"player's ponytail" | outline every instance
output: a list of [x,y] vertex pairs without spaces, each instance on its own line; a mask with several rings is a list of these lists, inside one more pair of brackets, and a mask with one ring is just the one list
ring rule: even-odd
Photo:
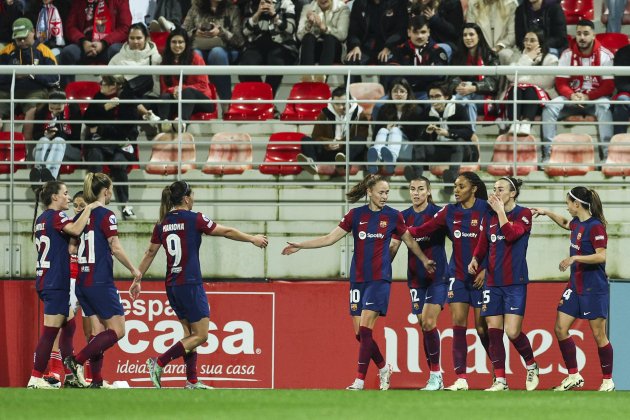
[[355,203],[357,202],[367,195],[367,191],[373,187],[377,183],[381,181],[387,181],[383,176],[373,174],[369,174],[360,182],[353,187],[351,189],[346,195],[347,198],[350,203]]
[[91,172],[86,175],[84,182],[84,186],[83,190],[86,203],[90,204],[98,200],[98,197],[103,189],[107,189],[112,186],[112,182],[108,175],[101,173],[91,173]]
[[486,186],[479,176],[475,172],[467,171],[460,174],[459,176],[466,178],[476,189],[474,196],[479,199],[488,200],[488,195]]
[[171,195],[169,186],[167,186],[162,191],[158,223],[161,223],[166,215],[171,209]]
[[520,179],[515,178],[510,176],[506,176],[499,179],[501,179],[506,180],[510,186],[510,191],[515,191],[516,193],[514,199],[515,200],[517,199],[520,193],[520,189],[524,182]]
[[602,203],[600,198],[597,192],[593,189],[589,189],[591,196],[591,200],[590,204],[592,216],[599,220],[606,227],[607,222],[604,216]]
[[62,185],[66,185],[63,182],[54,180],[56,181],[49,181],[39,187],[35,191],[35,195],[36,199],[35,203],[34,216],[32,222],[32,239],[34,238],[35,232],[35,225],[37,217],[38,205],[41,203],[46,209],[52,202],[52,195],[57,194],[61,188]]
[[162,222],[167,213],[174,207],[182,204],[186,196],[190,196],[192,192],[190,185],[184,181],[177,181],[163,189],[162,194],[160,208],[159,222]]

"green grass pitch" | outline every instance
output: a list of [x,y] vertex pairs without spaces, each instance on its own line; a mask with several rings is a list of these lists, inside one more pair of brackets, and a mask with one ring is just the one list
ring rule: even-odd
[[490,393],[478,391],[459,392],[381,391],[365,391],[361,392],[320,390],[214,390],[204,391],[164,389],[114,390],[33,390],[0,388],[0,419],[56,419],[95,419],[99,418],[118,419],[196,419],[200,418],[219,419],[345,419],[349,420],[378,419],[396,420],[401,419],[456,419],[460,420],[479,419],[535,419],[539,420],[558,419],[581,419],[606,420],[630,418],[630,392],[605,393],[574,391],[564,393],[511,391],[500,393]]

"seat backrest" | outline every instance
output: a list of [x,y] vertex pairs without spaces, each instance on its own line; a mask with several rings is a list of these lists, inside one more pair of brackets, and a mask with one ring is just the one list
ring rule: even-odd
[[[507,134],[498,136],[494,145],[492,160],[493,164],[488,166],[487,172],[495,176],[509,176],[513,175],[514,149],[514,137],[510,134]],[[516,161],[518,164],[516,168],[516,176],[525,176],[537,169],[537,157],[534,137],[530,135],[528,136],[516,136]],[[529,163],[523,166],[519,163]]]
[[232,101],[244,100],[255,101],[248,103],[243,103],[235,102],[231,103],[228,110],[224,115],[224,119],[233,120],[260,120],[273,118],[273,103],[267,103],[255,102],[261,100],[273,100],[273,91],[269,84],[261,82],[241,82],[236,84],[232,93]]
[[360,102],[360,100],[377,100],[383,97],[385,93],[383,86],[379,83],[352,83],[349,88],[351,96],[355,99],[359,101],[360,106],[364,109],[364,111],[367,115],[371,115],[375,103],[370,103]]
[[621,48],[629,44],[628,35],[621,33],[596,33],[596,39],[600,41],[601,45],[603,46],[614,54]]
[[[549,165],[545,167],[545,173],[550,176],[571,176],[584,175],[590,171],[594,171],[595,153],[591,136],[587,134],[571,133],[561,133],[554,138],[552,144]],[[580,164],[584,165],[574,166],[569,166],[565,164]],[[577,144],[579,143],[590,143],[588,144]]]
[[159,53],[162,55],[166,46],[166,42],[170,32],[166,31],[162,31],[164,32],[151,32],[150,34],[151,40],[155,43]]
[[82,100],[87,100],[84,102],[79,102],[79,106],[82,113],[84,113],[89,105],[89,101],[99,92],[100,86],[98,82],[90,81],[74,81],[76,82],[71,82],[66,86],[65,91],[67,99]]
[[[145,169],[146,173],[162,175],[175,174],[178,172],[178,162],[180,161],[179,146],[176,133],[160,133],[155,138],[153,142],[150,162]],[[195,168],[196,152],[193,136],[189,133],[182,133],[182,144],[181,151],[182,173],[186,173],[187,171]]]
[[593,20],[594,14],[594,0],[562,0],[561,5],[565,15],[566,19],[566,23],[569,25],[575,25],[580,19],[584,19]]
[[262,174],[282,175],[299,174],[302,170],[301,165],[288,165],[284,164],[280,165],[277,163],[289,163],[297,161],[297,155],[301,150],[301,140],[304,136],[304,133],[294,132],[279,132],[271,135],[267,147],[264,162],[259,169]]
[[[612,136],[608,149],[608,155],[605,164],[602,168],[602,173],[606,176],[630,176],[630,134],[625,133]],[[614,164],[619,166],[609,166]]]
[[[204,173],[217,175],[232,174],[242,174],[244,171],[252,168],[252,147],[250,134],[245,133],[216,133],[212,138],[207,162],[203,169]],[[239,162],[233,164],[230,162]]]
[[[328,101],[331,96],[330,88],[326,83],[318,82],[300,82],[293,86],[289,95],[288,100],[298,101],[301,100],[317,100]],[[318,116],[323,108],[327,107],[327,102],[315,103],[310,103],[297,102],[293,103],[287,103],[285,110],[280,119],[316,120]]]
[[[6,174],[11,172],[10,168],[11,154],[11,132],[0,132],[0,174]],[[15,163],[13,172],[24,167],[24,165],[17,164],[17,162],[22,162],[26,160],[26,147],[24,141],[25,140],[24,135],[20,132],[14,132],[13,160]]]

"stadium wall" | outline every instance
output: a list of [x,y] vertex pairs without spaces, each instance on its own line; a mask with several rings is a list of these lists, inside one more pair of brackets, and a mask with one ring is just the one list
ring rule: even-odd
[[[342,389],[351,382],[356,370],[357,345],[348,313],[348,284],[342,281],[290,282],[277,280],[257,283],[222,282],[204,283],[212,311],[209,341],[199,349],[199,374],[202,379],[216,387],[239,388],[318,388]],[[133,387],[151,386],[143,363],[181,338],[182,330],[168,304],[162,282],[144,282],[142,298],[132,303],[126,291],[130,284],[127,280],[117,283],[126,312],[127,336],[106,355],[104,373],[106,380],[125,380]],[[31,281],[7,280],[0,282],[0,301],[3,310],[0,344],[0,386],[25,387],[32,367],[32,356],[39,332],[42,309]],[[393,388],[418,388],[426,381],[428,374],[421,347],[421,337],[416,318],[410,314],[409,291],[404,283],[394,283],[387,317],[379,320],[375,335],[388,361],[394,367]],[[533,342],[533,348],[541,370],[541,390],[557,385],[566,374],[553,332],[556,309],[564,284],[540,282],[530,285],[524,330]],[[578,320],[571,331],[576,341],[579,367],[586,381],[585,389],[597,389],[601,381],[597,350],[587,322]],[[468,361],[469,383],[476,390],[490,385],[492,379],[490,365],[481,344],[477,341],[471,317],[468,332],[469,354]],[[442,337],[442,365],[446,382],[453,382],[451,350],[452,332],[449,313],[445,311],[438,324]],[[506,370],[511,388],[522,389],[525,381],[525,368],[510,344],[507,348]],[[168,387],[182,386],[185,378],[183,365],[176,360],[165,373],[162,382]],[[623,382],[622,376],[629,371],[628,361],[618,356],[615,361],[615,378]],[[623,303],[613,300],[611,326],[616,320]],[[619,337],[614,333],[612,337],[617,356],[624,355]],[[375,370],[372,366],[367,383],[370,388],[377,388]],[[85,343],[79,328],[75,337],[75,347],[80,349]],[[630,287],[624,287],[627,296]]]

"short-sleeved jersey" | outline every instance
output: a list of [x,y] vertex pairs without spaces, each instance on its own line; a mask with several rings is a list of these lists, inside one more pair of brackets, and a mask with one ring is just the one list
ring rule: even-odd
[[[597,219],[592,217],[582,222],[577,217],[571,221],[569,226],[571,233],[570,256],[579,255],[594,255],[597,248],[607,248],[607,234],[605,226]],[[605,270],[605,263],[599,264],[585,264],[576,262],[571,265],[569,285],[575,292],[581,295],[600,294],[609,293],[609,288],[608,279]]]
[[[412,253],[408,253],[408,266],[407,275],[409,288],[426,288],[433,284],[443,283],[447,281],[448,271],[448,265],[445,250],[445,234],[436,233],[432,235],[415,238],[425,255],[436,263],[436,269],[434,273],[428,273],[419,258]],[[407,227],[420,226],[433,218],[436,213],[442,208],[430,202],[427,207],[421,212],[415,212],[412,206],[402,212]]]
[[63,211],[57,210],[47,209],[37,218],[35,228],[35,243],[38,255],[36,265],[36,287],[37,291],[58,289],[59,290],[69,290],[70,286],[70,257],[68,248],[70,237],[63,232],[64,227],[73,222]]
[[399,211],[385,205],[381,211],[373,211],[366,205],[351,210],[345,215],[338,226],[347,232],[352,232],[354,240],[354,252],[351,265],[350,276],[350,282],[359,283],[373,281],[391,281],[392,275],[391,259],[389,248],[393,233],[401,236],[407,231],[402,215]]
[[529,281],[526,257],[528,245],[532,224],[532,214],[530,209],[516,205],[512,210],[506,213],[507,218],[512,226],[500,226],[497,212],[491,211],[482,223],[483,232],[478,249],[484,249],[483,255],[479,256],[475,254],[480,260],[487,256],[486,286],[507,286],[517,284],[527,284]]
[[473,282],[475,276],[468,273],[468,266],[481,233],[481,224],[483,219],[489,211],[490,208],[486,200],[476,199],[472,207],[468,209],[462,207],[460,203],[446,205],[430,220],[421,226],[409,228],[409,232],[415,237],[429,236],[441,231],[445,232],[452,242],[452,252],[449,264],[449,277],[454,278],[459,281]]
[[201,213],[184,210],[175,210],[168,213],[163,220],[155,225],[151,239],[151,243],[160,244],[164,247],[167,256],[166,279],[166,286],[172,286],[198,284],[202,283],[199,252],[203,234],[210,235],[217,224]]
[[78,252],[79,274],[77,281],[77,285],[84,287],[113,285],[113,261],[112,252],[108,242],[109,238],[118,235],[117,221],[114,213],[110,210],[104,207],[99,207],[91,211],[88,223],[81,234]]

